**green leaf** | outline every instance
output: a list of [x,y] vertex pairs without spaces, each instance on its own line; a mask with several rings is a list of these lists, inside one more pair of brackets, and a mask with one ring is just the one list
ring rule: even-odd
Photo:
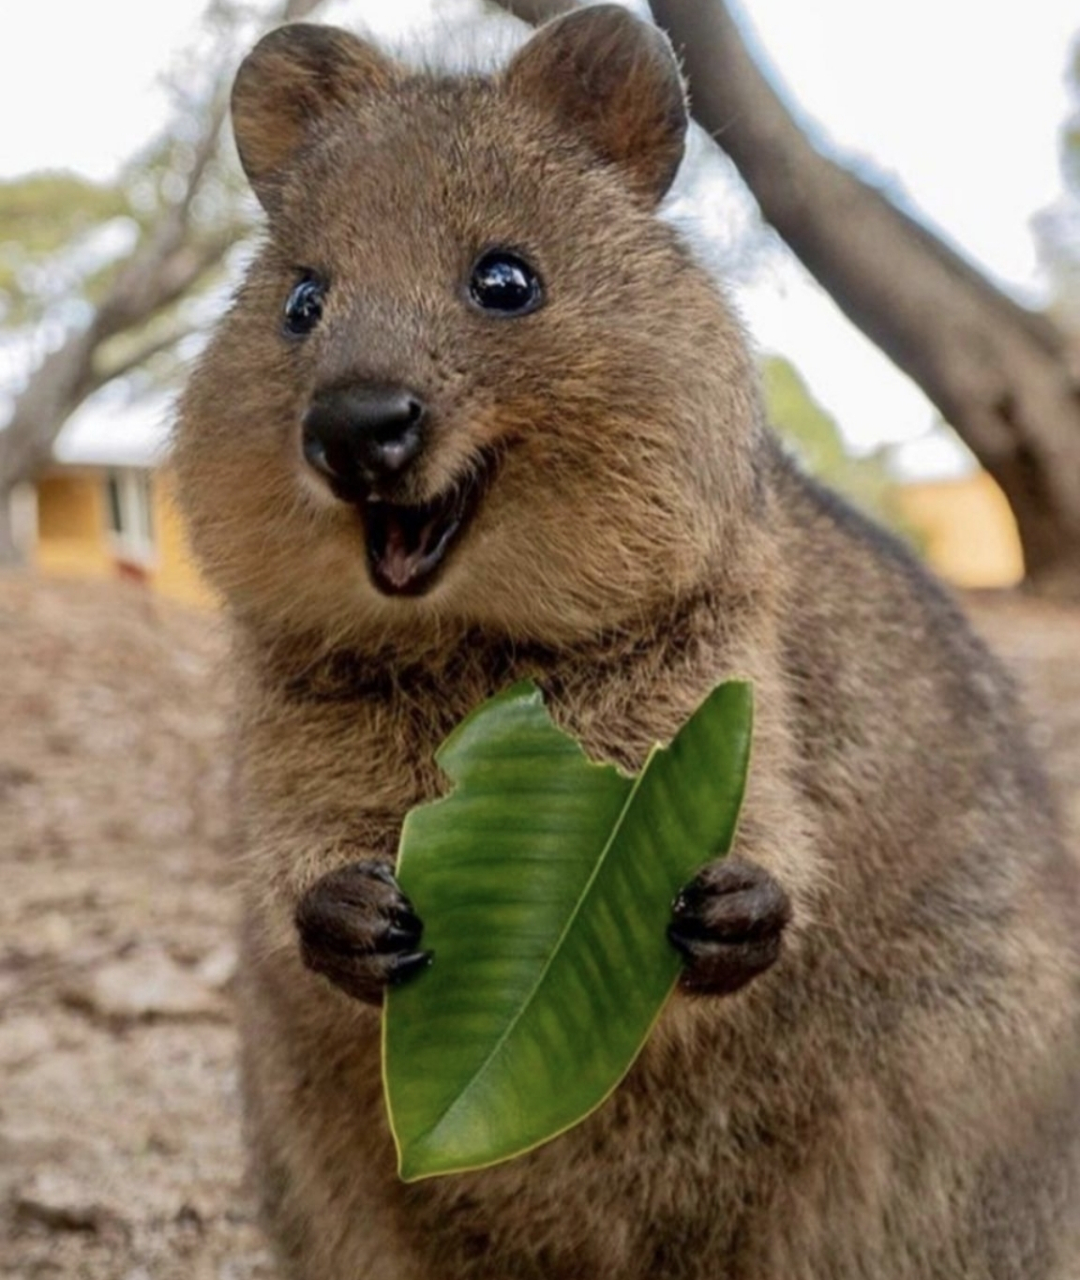
[[519,684],[480,707],[449,737],[436,758],[455,786],[446,798],[410,811],[402,832],[398,879],[425,922],[424,944],[436,954],[430,969],[387,996],[383,1024],[384,1076],[389,1114],[404,1181],[483,1167],[528,1151],[584,1119],[610,1095],[636,1059],[677,979],[681,961],[665,937],[673,897],[703,864],[730,849],[746,779],[753,703],[749,685],[732,681],[714,690],[667,747],[655,747],[637,779],[588,760],[580,746],[553,724],[534,685]]

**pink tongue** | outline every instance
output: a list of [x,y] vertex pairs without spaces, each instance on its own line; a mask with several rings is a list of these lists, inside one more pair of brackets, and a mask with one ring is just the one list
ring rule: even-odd
[[385,547],[382,554],[380,567],[383,575],[394,587],[401,588],[409,584],[415,576],[425,555],[426,537],[426,529],[422,533],[419,544],[410,549],[408,537],[401,521],[391,516],[387,523]]

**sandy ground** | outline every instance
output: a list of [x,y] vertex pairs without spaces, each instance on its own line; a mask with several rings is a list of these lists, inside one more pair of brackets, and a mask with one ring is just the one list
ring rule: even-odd
[[[243,1184],[229,988],[235,960],[228,864],[226,734],[230,703],[219,669],[226,645],[214,619],[165,606],[134,586],[48,583],[16,575],[0,583],[0,1276],[81,1280],[271,1280],[273,1271],[255,1226]],[[1075,832],[1080,832],[1080,612],[1009,597],[977,597],[969,603],[980,627],[1012,664],[1029,691],[1036,738],[1045,750]]]

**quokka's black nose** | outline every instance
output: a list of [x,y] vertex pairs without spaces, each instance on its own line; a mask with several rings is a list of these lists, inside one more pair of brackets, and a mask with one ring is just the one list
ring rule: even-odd
[[396,480],[424,448],[426,409],[418,395],[405,388],[379,385],[338,388],[317,394],[303,420],[303,452],[308,462],[327,478],[336,493],[347,500],[362,496],[372,488]]

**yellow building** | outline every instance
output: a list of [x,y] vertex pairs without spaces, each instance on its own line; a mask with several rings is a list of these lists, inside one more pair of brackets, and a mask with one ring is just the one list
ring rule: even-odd
[[[167,470],[157,465],[163,451],[165,407],[149,413],[145,407],[117,405],[75,423],[60,439],[57,464],[23,494],[21,522],[32,562],[45,574],[132,578],[179,601],[211,608],[214,598],[199,576],[188,553]],[[906,524],[915,530],[925,557],[939,575],[961,588],[1009,587],[1022,579],[1023,563],[1016,527],[1005,498],[990,477],[941,432],[932,439],[894,453],[895,471],[908,478],[898,484],[899,502]]]
[[986,471],[978,470],[964,477],[906,482],[898,487],[900,505],[906,521],[918,532],[926,559],[943,579],[962,588],[995,588],[1016,586],[1024,574],[1023,555],[1015,521],[1002,491]]
[[168,596],[188,604],[211,606],[214,600],[194,566],[185,539],[166,470],[146,465],[58,464],[43,475],[23,501],[26,509],[21,521],[35,531],[31,539],[31,562],[44,574],[85,577],[123,577],[142,582]]
[[[85,577],[126,577],[140,581],[174,599],[206,608],[214,599],[192,563],[166,471],[149,467],[68,465],[55,467],[38,481],[32,505],[36,508],[36,538],[31,560],[43,573]],[[1015,524],[1003,495],[986,473],[980,471],[968,477],[905,483],[898,489],[904,518],[919,533],[926,559],[942,578],[962,588],[1010,587],[1020,582],[1024,566]]]
[[214,598],[199,576],[188,551],[167,468],[161,466],[172,402],[165,392],[131,400],[124,387],[110,387],[81,408],[67,425],[55,445],[53,466],[17,496],[16,526],[30,563],[44,574],[100,578],[121,577],[136,581],[186,604],[213,608]]

